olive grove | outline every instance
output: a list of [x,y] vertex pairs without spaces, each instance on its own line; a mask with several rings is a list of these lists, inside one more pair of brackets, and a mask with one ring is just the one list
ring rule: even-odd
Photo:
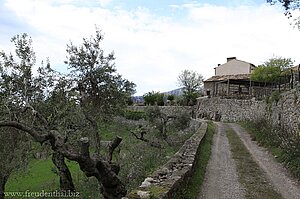
[[[69,65],[69,70],[67,74],[63,74],[52,69],[49,61],[39,67],[35,74],[36,62],[35,54],[32,47],[32,39],[26,34],[18,35],[12,38],[15,48],[15,55],[1,51],[0,58],[0,96],[1,110],[0,117],[1,137],[0,141],[2,146],[9,145],[15,150],[0,151],[0,157],[5,156],[7,161],[1,161],[0,166],[1,170],[0,177],[0,198],[4,198],[4,187],[10,173],[15,169],[26,166],[26,153],[30,152],[30,142],[39,142],[42,146],[50,144],[52,151],[52,160],[58,171],[60,179],[60,189],[74,191],[75,189],[70,171],[65,163],[65,158],[77,162],[87,177],[95,177],[99,183],[102,195],[106,198],[120,198],[126,194],[126,188],[118,177],[120,166],[112,161],[112,154],[122,141],[122,137],[116,137],[107,146],[108,156],[100,155],[100,134],[98,126],[99,121],[107,119],[112,115],[117,113],[125,106],[128,99],[134,92],[135,85],[117,73],[114,63],[115,58],[113,53],[106,55],[101,47],[103,36],[100,30],[96,30],[96,34],[88,39],[84,37],[82,46],[75,46],[72,42],[67,47],[67,59],[65,63]],[[90,149],[95,149],[94,154]]]

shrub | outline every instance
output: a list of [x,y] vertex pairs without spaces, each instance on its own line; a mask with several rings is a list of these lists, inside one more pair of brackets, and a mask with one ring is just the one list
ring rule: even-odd
[[168,98],[167,99],[172,102],[173,100],[174,102],[175,96],[173,95],[168,95]]
[[181,111],[176,114],[176,118],[174,122],[174,125],[177,129],[182,130],[188,127],[189,124],[191,119],[191,115],[186,111]]
[[146,105],[155,105],[162,106],[164,105],[164,101],[163,100],[164,94],[159,92],[157,92],[151,91],[153,92],[149,92],[143,95],[144,101]]
[[122,116],[129,120],[136,120],[145,119],[146,117],[146,113],[143,111],[137,111],[129,110],[125,110],[124,112],[123,110]]

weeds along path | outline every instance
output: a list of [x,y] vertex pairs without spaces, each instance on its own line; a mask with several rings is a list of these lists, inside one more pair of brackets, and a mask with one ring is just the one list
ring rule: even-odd
[[243,188],[239,182],[235,163],[232,157],[228,140],[226,134],[227,126],[222,123],[217,123],[217,131],[214,136],[211,157],[208,164],[204,181],[198,198],[209,199],[241,199],[245,198],[245,193]]
[[286,199],[296,199],[300,198],[300,188],[299,183],[291,179],[285,168],[279,163],[275,161],[274,157],[263,148],[258,146],[255,142],[251,140],[250,136],[240,125],[236,124],[229,124],[230,127],[235,131],[242,141],[245,146],[251,154],[253,158],[262,169],[265,173],[268,179],[271,183],[276,191],[277,191]]

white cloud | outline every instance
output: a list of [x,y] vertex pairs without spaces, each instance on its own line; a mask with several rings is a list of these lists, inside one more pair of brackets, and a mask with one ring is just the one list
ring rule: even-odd
[[[33,38],[38,56],[44,58],[49,56],[53,65],[61,67],[66,55],[65,51],[66,45],[70,40],[79,45],[82,38],[87,37],[94,33],[96,24],[105,32],[104,46],[105,52],[115,51],[117,68],[120,73],[137,84],[137,94],[143,94],[151,90],[166,91],[177,87],[177,76],[184,69],[194,70],[202,74],[207,78],[215,73],[213,69],[218,63],[224,63],[229,56],[236,56],[241,59],[258,65],[274,55],[292,58],[299,62],[297,49],[300,43],[298,39],[300,32],[291,28],[286,18],[278,8],[264,5],[257,7],[246,6],[232,7],[193,4],[185,5],[172,5],[173,12],[185,10],[188,14],[181,19],[155,15],[151,10],[141,7],[129,11],[121,8],[107,9],[103,5],[111,1],[99,1],[102,6],[86,7],[72,5],[73,0],[65,0],[63,4],[49,0],[45,1],[27,0],[20,1],[16,0],[7,0],[6,6],[15,12],[18,17],[26,21],[33,31]],[[0,40],[0,45],[9,42]]]

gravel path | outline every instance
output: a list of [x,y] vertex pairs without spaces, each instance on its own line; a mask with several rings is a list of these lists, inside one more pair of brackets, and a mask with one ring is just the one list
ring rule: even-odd
[[232,158],[231,154],[228,140],[226,136],[226,130],[227,126],[222,123],[217,123],[217,132],[214,136],[211,157],[208,164],[206,173],[204,181],[201,189],[201,193],[199,194],[199,198],[208,199],[244,199],[244,191],[241,185],[238,180],[238,175],[236,170],[236,166]]
[[295,181],[291,179],[287,171],[282,165],[275,161],[274,157],[263,148],[258,146],[255,142],[251,140],[250,136],[240,125],[236,124],[229,124],[230,127],[237,133],[251,154],[252,154],[253,158],[263,170],[276,190],[286,199],[300,199],[300,184]]

